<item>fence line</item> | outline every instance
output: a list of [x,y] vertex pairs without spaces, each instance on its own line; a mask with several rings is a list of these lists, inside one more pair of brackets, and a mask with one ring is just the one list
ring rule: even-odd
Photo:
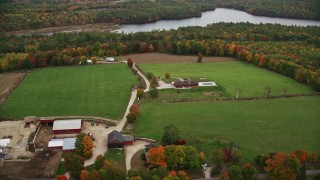
[[251,100],[268,99],[273,99],[290,98],[295,97],[312,96],[320,96],[320,93],[318,92],[313,92],[315,93],[297,94],[288,95],[272,96],[268,96],[267,98],[261,97],[256,97],[238,98],[239,99],[233,98],[226,98],[208,99],[188,99],[188,98],[168,100],[164,99],[160,100],[165,103],[169,103],[186,102],[204,102],[221,101],[246,101]]

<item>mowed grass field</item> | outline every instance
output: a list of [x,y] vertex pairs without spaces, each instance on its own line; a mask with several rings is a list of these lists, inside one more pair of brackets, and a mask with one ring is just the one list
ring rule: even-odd
[[23,117],[32,115],[37,116],[56,116],[79,115],[83,115],[103,117],[115,119],[120,119],[125,110],[131,94],[131,85],[136,83],[137,79],[129,69],[126,64],[109,64],[105,65],[79,66],[73,67],[55,67],[36,69],[29,73],[22,83],[18,87],[9,97],[4,105],[0,107],[0,117],[5,118],[21,119]]
[[308,93],[314,91],[309,87],[297,82],[293,79],[276,73],[265,69],[258,68],[256,66],[243,62],[235,61],[233,62],[225,62],[203,63],[182,63],[160,64],[140,64],[140,67],[146,72],[152,72],[158,77],[164,77],[166,72],[170,73],[172,77],[188,78],[197,77],[203,77],[213,81],[225,88],[225,96],[234,97],[238,88],[239,91],[239,97],[263,97],[264,89],[267,86],[271,87],[271,95],[284,95],[284,89],[287,89],[287,94],[293,94]]
[[163,103],[156,101],[147,101],[142,104],[141,109],[142,114],[137,121],[136,127],[133,130],[135,136],[153,138],[160,141],[163,133],[163,127],[172,124],[176,125],[180,130],[182,137],[187,139],[187,143],[195,145],[200,150],[205,151],[207,155],[214,149],[220,147],[217,143],[218,138],[236,142],[239,146],[247,161],[252,161],[256,155],[263,153],[282,151],[283,152],[290,152],[297,149],[304,149],[315,152],[320,151],[320,143],[319,139],[320,129],[319,112],[320,100],[320,96],[315,96],[311,97],[302,97],[246,101],[201,102],[193,103]]

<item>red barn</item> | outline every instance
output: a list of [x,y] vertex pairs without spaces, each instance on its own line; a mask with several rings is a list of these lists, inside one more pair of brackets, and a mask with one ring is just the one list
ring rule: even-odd
[[55,149],[62,149],[64,153],[65,152],[73,152],[75,150],[75,146],[76,138],[65,138],[63,139],[51,139],[48,144],[48,148],[52,150]]
[[124,138],[123,143],[125,145],[133,145],[134,144],[134,140],[133,136],[123,136],[123,140]]
[[81,132],[81,130],[82,124],[81,119],[73,119],[71,120],[55,120],[53,124],[53,133],[54,135],[61,134],[76,134]]

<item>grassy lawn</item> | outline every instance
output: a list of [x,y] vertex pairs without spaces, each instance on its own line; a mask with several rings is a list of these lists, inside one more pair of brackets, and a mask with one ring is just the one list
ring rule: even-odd
[[151,72],[158,76],[163,77],[167,71],[171,74],[171,77],[189,78],[196,77],[202,77],[213,80],[219,85],[226,89],[225,96],[230,97],[235,97],[235,89],[239,89],[239,97],[259,97],[263,96],[264,89],[265,85],[271,87],[271,95],[284,95],[284,89],[287,88],[287,94],[294,94],[312,92],[312,89],[304,85],[297,82],[293,79],[264,69],[257,68],[256,66],[243,62],[236,61],[234,62],[197,63],[182,63],[160,64],[140,64],[140,67],[146,72]]
[[165,89],[159,90],[159,93],[158,98],[162,100],[164,102],[168,102],[183,100],[202,100],[202,101],[218,99],[224,99],[225,90],[219,86],[215,87],[197,87],[189,89]]
[[108,150],[105,155],[105,158],[114,165],[114,166],[123,170],[126,170],[125,159],[125,155],[124,151],[117,149],[108,149]]
[[130,89],[131,85],[137,82],[137,78],[133,74],[128,68],[126,64],[110,64],[106,65],[81,66],[71,67],[54,67],[38,69],[32,71],[19,86],[9,97],[7,101],[0,109],[0,117],[11,118],[21,118],[32,115],[39,116],[79,115],[90,115],[118,119],[122,116],[124,112],[131,94]]
[[308,151],[318,151],[320,147],[319,135],[320,131],[320,112],[318,107],[320,106],[320,96],[314,96],[312,97],[303,97],[280,99],[275,99],[248,101],[203,102],[195,103],[162,103],[155,101],[146,101],[142,104],[141,109],[142,114],[133,130],[135,136],[152,138],[160,141],[163,133],[163,127],[169,124],[174,124],[178,127],[183,137],[187,139],[188,144],[194,144],[200,150],[204,151],[208,154],[212,149],[224,146],[230,142],[236,142],[247,160],[251,162],[256,155],[263,153],[279,151],[290,152],[296,149],[305,149]]

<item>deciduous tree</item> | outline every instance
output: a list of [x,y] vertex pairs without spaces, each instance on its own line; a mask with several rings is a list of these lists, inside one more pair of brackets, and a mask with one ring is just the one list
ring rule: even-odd
[[258,178],[258,172],[256,168],[249,163],[245,163],[242,167],[242,175],[244,180],[257,180]]
[[133,123],[136,121],[137,117],[136,113],[132,112],[129,112],[127,116],[126,117],[128,121],[128,122]]
[[166,159],[165,154],[165,148],[162,146],[158,147],[151,148],[149,151],[148,158],[148,163],[161,167],[167,167]]
[[178,128],[175,125],[171,124],[165,127],[164,128],[164,133],[162,139],[162,144],[165,145],[169,145],[174,144],[174,142],[181,139],[180,137],[180,133]]
[[133,66],[133,62],[130,58],[128,59],[127,60],[127,64],[129,68],[132,68]]
[[80,179],[80,175],[82,170],[83,170],[84,166],[84,158],[75,153],[71,153],[73,154],[67,154],[64,159],[65,159],[65,164],[64,164],[66,172],[68,170],[72,178]]
[[222,167],[226,159],[225,155],[224,154],[221,150],[214,150],[211,154],[211,160],[212,164],[218,167]]
[[142,88],[138,88],[137,91],[137,96],[140,100],[142,98],[144,94],[144,90]]
[[289,155],[284,153],[279,152],[274,155],[274,156],[269,158],[266,162],[266,167],[264,168],[267,173],[268,171],[269,178],[273,180],[288,180],[295,179],[296,177],[300,172],[301,164],[299,160],[296,156]]
[[93,153],[93,141],[91,137],[87,135],[85,135],[82,142],[84,148],[83,149],[83,156],[87,159],[91,158]]

